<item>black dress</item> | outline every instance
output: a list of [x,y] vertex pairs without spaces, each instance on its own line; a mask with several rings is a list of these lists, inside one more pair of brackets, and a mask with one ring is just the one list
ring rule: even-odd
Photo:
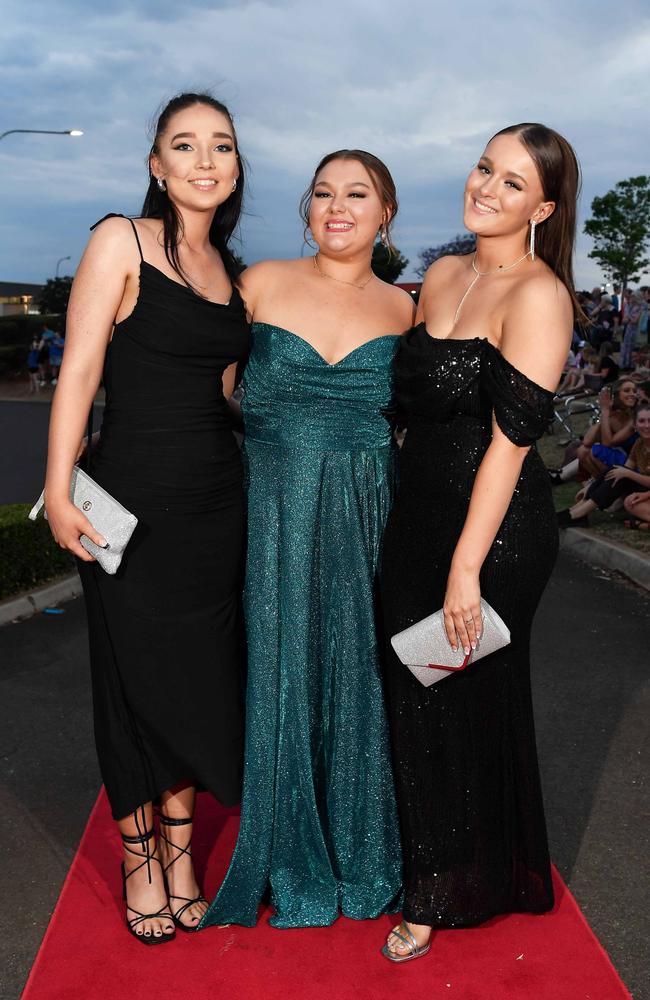
[[213,793],[223,804],[235,804],[240,798],[243,742],[241,625],[239,611],[243,533],[242,468],[221,383],[224,368],[247,354],[249,334],[243,303],[235,288],[227,306],[207,301],[145,261],[138,241],[141,258],[139,296],[132,314],[116,326],[107,351],[104,372],[106,399],[100,442],[91,469],[93,478],[140,519],[117,575],[109,576],[95,563],[79,563],[87,609],[97,752],[114,819],[123,817],[177,783],[190,778]]
[[548,476],[536,449],[528,451],[510,506],[481,570],[481,593],[509,625],[513,639],[509,647],[426,689],[396,658],[388,638],[442,607],[452,556],[465,520],[476,471],[489,444],[493,411],[502,431],[518,446],[532,444],[544,431],[552,416],[552,394],[529,380],[484,339],[448,340],[430,338],[422,323],[407,335],[396,358],[396,397],[408,428],[400,459],[400,484],[385,534],[381,591],[386,635],[386,677],[404,858],[405,920],[446,928],[474,926],[497,914],[520,911],[541,912],[552,907],[553,895],[535,741],[530,687],[529,642],[532,619],[556,558],[558,536]]

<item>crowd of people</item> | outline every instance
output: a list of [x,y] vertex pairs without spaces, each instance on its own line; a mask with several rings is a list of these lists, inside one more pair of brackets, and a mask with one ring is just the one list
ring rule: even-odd
[[648,315],[650,308],[650,287],[642,286],[638,290],[626,289],[621,296],[620,286],[614,285],[612,296],[598,289],[578,295],[589,322],[576,326],[565,373],[556,393],[555,402],[559,412],[570,414],[586,404],[593,414],[592,421],[580,439],[570,441],[562,468],[548,470],[554,485],[575,479],[581,484],[572,506],[558,513],[559,527],[589,525],[588,515],[597,508],[611,512],[623,511],[625,526],[647,531],[650,527],[650,393],[650,349],[648,345]]
[[27,357],[27,365],[29,374],[30,394],[38,393],[48,383],[54,386],[58,383],[58,378],[63,358],[63,353],[65,342],[65,336],[64,327],[60,330],[52,330],[47,323],[43,323],[41,333],[33,335]]

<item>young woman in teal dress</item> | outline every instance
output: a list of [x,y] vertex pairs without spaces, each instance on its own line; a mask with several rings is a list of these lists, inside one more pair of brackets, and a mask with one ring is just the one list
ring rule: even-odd
[[392,390],[392,363],[401,332],[413,322],[411,297],[373,275],[370,259],[378,231],[387,244],[398,200],[387,168],[370,153],[343,150],[323,158],[303,201],[303,215],[319,251],[299,260],[262,262],[244,274],[241,288],[252,323],[252,348],[244,379],[243,407],[248,485],[248,550],[244,601],[249,659],[244,791],[239,839],[227,876],[201,925],[235,923],[253,926],[267,888],[275,911],[271,923],[279,928],[330,925],[341,913],[359,919],[374,917],[394,905],[401,887],[401,858],[373,609],[379,552],[394,485],[394,448],[389,410]]

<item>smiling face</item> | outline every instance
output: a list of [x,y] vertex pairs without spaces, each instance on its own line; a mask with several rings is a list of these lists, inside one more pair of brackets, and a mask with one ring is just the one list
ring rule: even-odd
[[646,404],[638,409],[635,422],[635,427],[643,441],[650,441],[650,406]]
[[549,217],[555,207],[553,202],[545,200],[541,182],[535,163],[524,145],[515,134],[496,135],[490,142],[475,168],[470,173],[466,181],[464,197],[464,226],[479,236],[494,236],[511,235],[520,231],[525,234],[532,219],[539,223]]
[[377,232],[383,222],[387,221],[387,212],[381,201],[370,174],[363,164],[353,159],[335,159],[326,164],[316,177],[309,213],[309,225],[314,239],[321,251],[340,256],[366,250],[374,244]]
[[617,395],[620,405],[625,408],[630,409],[635,406],[637,399],[637,395],[636,384],[631,381],[627,381],[622,384],[618,390]]
[[165,181],[169,198],[176,204],[187,209],[213,211],[232,194],[234,181],[240,176],[232,124],[227,116],[207,105],[196,104],[172,115],[163,133],[157,137],[156,150],[150,159],[152,173]]

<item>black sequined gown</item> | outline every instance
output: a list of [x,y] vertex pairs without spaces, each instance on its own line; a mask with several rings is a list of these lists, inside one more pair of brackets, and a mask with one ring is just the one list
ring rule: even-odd
[[502,430],[517,446],[531,445],[544,431],[552,415],[552,395],[515,369],[486,339],[446,340],[431,338],[422,323],[406,336],[396,358],[396,397],[408,428],[400,460],[400,488],[386,530],[383,558],[382,594],[386,640],[386,676],[404,857],[405,919],[437,927],[472,927],[497,914],[517,911],[546,912],[553,900],[547,840],[537,760],[530,689],[529,642],[532,619],[556,558],[558,536],[548,477],[536,449],[528,451],[508,511],[481,570],[481,593],[510,626],[512,645],[427,689],[396,658],[388,637],[442,607],[451,559],[465,519],[476,472],[491,439],[492,412]]

